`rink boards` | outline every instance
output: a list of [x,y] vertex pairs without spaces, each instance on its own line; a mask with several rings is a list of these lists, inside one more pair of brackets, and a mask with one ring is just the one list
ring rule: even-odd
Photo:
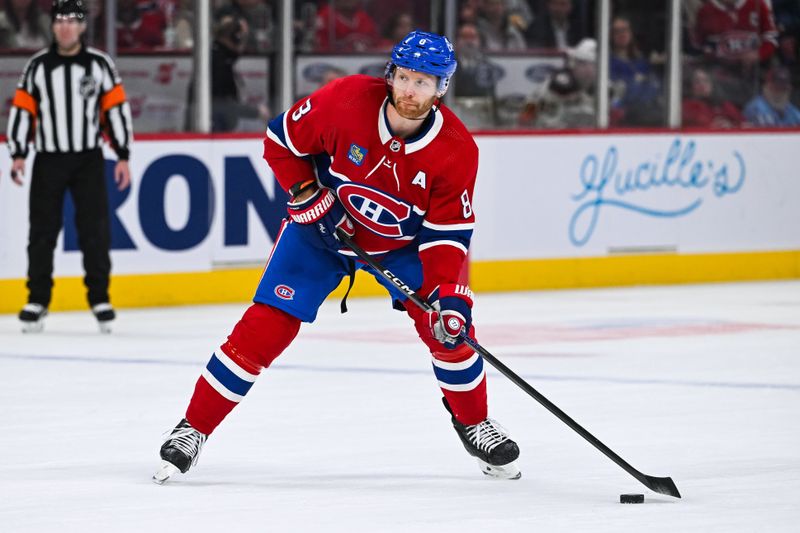
[[[800,162],[800,134],[775,132],[715,134],[666,132],[629,134],[477,135],[481,161],[473,203],[478,219],[471,250],[471,286],[481,291],[790,278],[800,277],[800,180],[796,179]],[[136,140],[131,161],[133,187],[126,191],[109,191],[112,217],[113,300],[119,307],[237,301],[250,299],[284,213],[285,197],[263,159],[261,136],[181,137],[148,136]],[[15,312],[25,300],[28,180],[21,189],[8,180],[9,162],[6,146],[1,146],[0,159],[0,312]],[[56,248],[54,309],[84,308],[81,261],[74,227],[68,222]],[[383,290],[364,276],[358,279],[352,295],[378,295]],[[71,219],[71,205],[65,206],[66,219]],[[113,159],[108,152],[108,169],[113,169]]]

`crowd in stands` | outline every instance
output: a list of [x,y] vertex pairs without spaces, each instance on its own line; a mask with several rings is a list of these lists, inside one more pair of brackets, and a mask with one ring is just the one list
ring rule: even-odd
[[[473,126],[556,128],[592,127],[596,123],[597,0],[458,0],[455,37],[460,65],[454,84],[453,97],[462,101],[465,114],[477,110]],[[734,128],[752,126],[800,126],[800,0],[683,0],[683,125],[704,128]],[[668,0],[612,0],[609,89],[611,127],[658,127],[666,125],[666,29]],[[428,29],[436,16],[430,2],[411,0],[296,0],[293,32],[296,51],[301,54],[328,53],[345,54],[384,53],[412,28]],[[189,49],[193,48],[194,0],[116,0],[116,44],[118,51]],[[214,23],[232,16],[243,24],[241,54],[271,54],[278,44],[276,0],[211,0]],[[0,0],[0,49],[32,50],[50,44],[49,0]],[[502,74],[494,58],[501,56],[561,57],[562,64],[547,64],[546,77],[535,92],[514,98],[497,98],[495,87]],[[103,0],[86,0],[90,8],[88,35],[92,45],[105,48],[106,24]]]
[[795,104],[798,100],[798,44],[800,40],[800,3],[795,0],[708,0],[689,2],[685,10],[686,30],[684,71],[689,91],[685,95],[683,106],[684,125],[717,128],[730,128],[744,126],[800,126],[800,112]]

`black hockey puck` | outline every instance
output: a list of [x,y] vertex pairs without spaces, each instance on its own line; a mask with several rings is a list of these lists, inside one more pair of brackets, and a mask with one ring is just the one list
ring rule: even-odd
[[620,494],[620,503],[626,504],[630,504],[643,503],[644,501],[644,494]]

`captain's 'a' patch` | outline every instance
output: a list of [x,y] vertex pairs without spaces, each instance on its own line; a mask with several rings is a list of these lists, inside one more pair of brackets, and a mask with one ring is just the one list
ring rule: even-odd
[[416,185],[424,189],[426,188],[426,176],[425,172],[419,170],[415,177],[412,181],[412,185]]

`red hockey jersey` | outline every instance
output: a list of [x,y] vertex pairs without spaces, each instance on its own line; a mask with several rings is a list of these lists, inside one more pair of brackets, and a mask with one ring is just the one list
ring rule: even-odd
[[734,59],[749,51],[758,50],[761,61],[771,58],[778,45],[778,35],[772,10],[770,0],[737,0],[731,8],[719,0],[710,0],[698,10],[694,32],[695,44],[715,56],[727,59]]
[[438,108],[424,121],[420,132],[414,138],[402,139],[392,133],[386,115],[388,101],[385,81],[379,78],[357,75],[335,80],[296,104],[270,122],[264,144],[264,156],[282,187],[287,190],[296,183],[312,178],[335,190],[340,201],[356,225],[355,241],[370,254],[379,254],[410,245],[418,246],[424,277],[423,294],[442,283],[456,282],[469,245],[475,218],[472,207],[472,198],[478,163],[478,149],[472,137],[457,117],[444,106]]

